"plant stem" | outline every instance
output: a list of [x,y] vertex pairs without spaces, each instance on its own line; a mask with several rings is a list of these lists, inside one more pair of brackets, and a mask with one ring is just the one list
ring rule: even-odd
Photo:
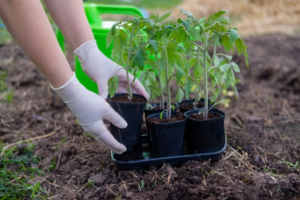
[[[201,88],[199,85],[199,89],[197,93],[196,94],[195,100],[194,103],[194,109],[196,109],[197,108],[198,100]],[[200,48],[200,46],[198,46],[199,50],[198,48],[197,61],[198,62],[200,63],[199,57],[200,55],[200,51],[204,49]],[[200,64],[199,67],[201,67]]]
[[168,40],[164,39],[164,46],[165,62],[166,78],[167,95],[167,112],[166,119],[170,119],[171,117],[171,101],[170,90],[168,74],[168,62],[167,45],[167,41]]
[[[163,94],[164,96],[163,89],[161,83],[161,81],[158,75],[158,80],[161,90],[160,102],[159,109],[164,109],[164,101]],[[156,59],[157,61],[157,56]]]
[[[206,119],[208,118],[208,80],[207,75],[208,77],[208,73],[207,71],[204,75],[205,89],[205,98],[203,118]],[[204,48],[203,55],[203,62],[204,68],[206,71],[206,52],[208,36],[209,35],[205,34]]]
[[129,95],[128,93],[128,99],[131,100],[132,98],[132,92],[130,84],[129,75],[129,65],[131,54],[132,46],[133,34],[130,34],[130,42],[128,54],[127,61],[126,70],[126,74],[128,91]]

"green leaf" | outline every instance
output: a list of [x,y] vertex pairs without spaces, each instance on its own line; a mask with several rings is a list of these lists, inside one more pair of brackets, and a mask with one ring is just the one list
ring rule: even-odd
[[164,70],[163,69],[159,75],[160,84],[162,88],[165,88],[166,86],[166,71]]
[[178,5],[179,10],[180,8],[181,13],[183,13],[185,15],[189,18],[194,19],[192,20],[196,20],[196,19],[191,12],[187,11],[183,9]]
[[217,66],[220,64],[220,58],[219,60],[218,56],[214,56],[214,65]]
[[225,11],[219,11],[214,14],[215,19],[219,18],[221,16],[227,12]]
[[238,53],[238,55],[242,55],[240,54],[242,53],[244,48],[244,44],[242,39],[238,38],[235,42],[235,45],[237,49]]
[[156,70],[158,70],[158,67],[157,62],[151,59],[147,59],[145,62],[145,65],[149,65],[150,68]]
[[121,39],[122,38],[118,35],[115,40],[114,43],[114,48],[113,46],[114,54],[118,60],[119,61],[123,60],[122,59],[124,49]]
[[117,26],[123,22],[118,22],[114,24],[111,29],[111,33],[114,37],[116,26]]
[[169,62],[169,65],[173,66],[175,64],[176,58],[178,55],[176,53],[176,47],[174,43],[168,43],[167,50],[167,58]]
[[176,39],[176,43],[180,43],[184,41],[185,41],[185,39],[187,35],[186,30],[182,30],[185,28],[183,26],[177,33],[175,39]]
[[172,11],[169,11],[163,14],[159,19],[160,22],[164,20],[169,17],[172,13],[174,11],[170,10]]
[[246,64],[249,69],[248,56],[249,58],[249,56],[246,49],[247,49],[247,47],[244,43],[244,41],[240,38],[239,38],[235,41],[235,45],[237,49],[238,53],[238,55],[241,55],[242,52],[244,55]]
[[200,31],[193,27],[190,27],[188,31],[192,38],[198,41],[202,40],[201,39],[199,32]]
[[165,110],[161,112],[160,115],[160,119],[163,119],[163,114]]
[[176,81],[177,85],[181,82],[182,76],[183,78],[184,72],[179,68],[177,68],[175,76]]
[[226,52],[230,51],[232,48],[232,46],[230,42],[230,38],[228,36],[224,35],[221,37],[222,46],[223,45]]
[[210,100],[211,102],[215,102],[217,99],[220,93],[220,89],[218,88],[214,93]]
[[239,35],[238,32],[234,29],[230,29],[230,34],[229,35],[231,44],[232,43],[234,43],[235,42],[238,37],[239,39]]
[[206,17],[203,17],[198,20],[199,24],[204,22],[206,19]]
[[144,64],[145,66],[144,62],[146,58],[146,54],[143,49],[140,49],[136,54],[134,57],[134,63],[137,67],[138,66],[139,69],[142,70],[144,69]]
[[189,98],[189,94],[194,83],[193,79],[189,76],[187,76],[185,85],[184,86],[185,96],[187,100]]
[[235,83],[235,76],[233,71],[231,68],[230,73],[231,71],[230,76],[230,82],[232,87],[234,87]]
[[238,73],[239,71],[240,73],[240,68],[239,67],[236,63],[232,62],[231,65],[233,67],[234,71]]
[[143,189],[145,185],[145,184],[143,180],[141,180],[141,188]]
[[190,69],[196,65],[198,59],[197,56],[193,56],[195,57],[191,57],[188,61],[188,69]]
[[231,65],[227,63],[225,64],[224,64],[220,66],[220,70],[223,72],[225,72],[229,70]]
[[154,20],[148,19],[148,22],[151,27],[152,27],[156,24],[152,21]]
[[178,23],[182,23],[188,32],[189,28],[189,23],[187,21],[183,20],[181,20],[180,17],[177,21]]
[[201,78],[202,75],[203,77],[203,68],[198,62],[195,66],[193,71],[195,79],[196,78]]
[[179,87],[177,91],[176,97],[176,101],[179,102],[181,102],[183,100],[184,94],[181,88]]
[[112,31],[110,31],[107,36],[106,39],[106,48],[108,48],[111,44],[114,38],[114,37],[111,32]]
[[110,98],[114,97],[114,95],[118,89],[118,84],[119,80],[117,76],[113,76],[115,77],[110,78],[108,82],[108,90],[110,97]]
[[154,40],[149,40],[149,44],[152,46],[156,53],[158,52],[158,45],[156,41]]

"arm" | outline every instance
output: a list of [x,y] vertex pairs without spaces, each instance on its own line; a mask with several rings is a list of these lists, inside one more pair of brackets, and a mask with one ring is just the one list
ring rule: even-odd
[[[97,83],[99,94],[106,99],[108,95],[108,90],[107,81],[113,76],[117,75],[119,78],[119,88],[118,92],[123,92],[127,93],[127,79],[125,70],[119,70],[123,68],[106,57],[98,48],[85,14],[82,0],[74,0],[70,1],[64,0],[43,0],[49,12],[70,45],[72,49],[79,59],[86,74]],[[133,84],[133,77],[130,73],[129,79],[133,92],[143,95],[148,99],[148,94],[137,78]]]
[[3,20],[10,33],[26,54],[42,72],[52,84],[52,88],[63,100],[68,106],[86,132],[91,134],[103,145],[117,153],[121,153],[126,151],[126,147],[115,140],[104,124],[102,119],[107,119],[119,128],[125,128],[127,125],[126,121],[110,107],[106,101],[98,95],[87,90],[79,82],[75,76],[57,42],[55,36],[42,6],[40,0],[0,0],[0,16]]
[[9,32],[25,53],[49,80],[51,84],[55,87],[61,86],[72,77],[73,73],[68,63],[57,42],[53,31],[42,6],[39,0],[21,1],[23,0],[0,0],[0,16],[5,24]]

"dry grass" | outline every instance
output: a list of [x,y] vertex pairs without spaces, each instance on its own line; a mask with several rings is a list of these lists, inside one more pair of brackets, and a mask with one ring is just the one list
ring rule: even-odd
[[[208,15],[220,10],[224,10],[228,12],[228,16],[233,20],[234,26],[239,28],[241,34],[246,35],[253,35],[269,33],[279,33],[294,34],[300,32],[300,0],[183,0],[181,4],[182,8],[192,12],[195,16],[200,17]],[[174,12],[172,16],[174,21],[175,20],[180,17],[184,17],[177,8],[173,8]],[[152,14],[157,13],[163,13],[164,11],[151,10],[153,11],[148,11]]]

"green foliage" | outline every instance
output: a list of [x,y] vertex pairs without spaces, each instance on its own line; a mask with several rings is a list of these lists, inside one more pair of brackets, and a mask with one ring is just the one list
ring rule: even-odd
[[[127,22],[118,22],[112,26],[112,27],[106,38],[107,48],[113,42],[112,58],[115,62],[125,67],[127,78],[129,78],[129,70],[137,72],[137,69],[142,70],[144,69],[145,62],[146,58],[146,54],[144,49],[146,44],[147,37],[144,33],[143,29],[145,29],[148,22],[147,18],[140,17],[136,17],[131,20]],[[111,97],[113,97],[118,88],[118,81],[116,77],[112,77],[108,82],[109,88],[109,93]],[[130,81],[127,81],[128,85],[127,84],[127,89],[129,94],[128,98],[132,100],[132,90],[130,85]],[[136,77],[136,73],[132,74],[137,78]]]
[[[160,97],[161,101],[160,104],[163,105],[163,96],[167,95],[167,118],[169,118],[171,113],[171,105],[170,82],[175,80],[178,87],[176,94],[176,99],[179,103],[184,97],[188,99],[191,92],[196,92],[196,102],[204,93],[205,97],[205,106],[204,113],[207,117],[209,96],[208,95],[210,90],[213,94],[209,100],[215,102],[223,90],[229,87],[235,87],[235,73],[240,72],[239,66],[232,61],[232,56],[227,53],[234,53],[235,49],[239,55],[243,54],[248,67],[248,60],[247,47],[239,35],[237,29],[230,26],[230,21],[225,15],[226,11],[219,11],[212,15],[198,19],[190,12],[184,10],[179,6],[180,11],[187,16],[187,19],[178,19],[177,22],[170,22],[166,23],[165,21],[173,12],[169,11],[160,16],[156,15],[152,15],[147,19],[140,17],[136,17],[128,22],[119,22],[114,25],[107,37],[107,45],[114,44],[112,58],[121,65],[125,66],[127,73],[131,71],[135,77],[140,70],[139,79],[143,84],[151,99]],[[109,92],[112,97],[117,89],[118,81],[115,77],[109,80]],[[226,54],[217,53],[217,46],[225,48]],[[213,47],[213,54],[211,55],[207,52]],[[131,95],[130,85],[128,83],[128,93]]]
[[[239,55],[243,54],[245,59],[246,65],[248,66],[248,60],[247,47],[239,35],[237,29],[230,27],[230,21],[225,15],[224,17],[225,11],[219,11],[212,15],[197,20],[192,13],[186,11],[179,7],[180,11],[188,18],[185,20],[179,19],[178,22],[183,24],[190,37],[190,41],[185,42],[185,46],[192,46],[189,60],[187,66],[188,70],[193,68],[193,75],[190,86],[186,86],[187,80],[182,83],[187,98],[192,86],[197,85],[199,89],[193,89],[196,93],[195,106],[203,90],[205,93],[205,99],[204,118],[206,118],[208,112],[209,90],[214,94],[210,97],[210,101],[215,102],[223,88],[235,87],[235,77],[234,73],[240,72],[239,66],[235,63],[231,61],[232,56],[227,54],[230,52],[234,53],[235,49],[236,49]],[[217,53],[217,47],[224,47],[226,54],[225,54]],[[211,47],[213,50],[212,56],[208,52]]]
[[7,86],[6,81],[6,77],[7,75],[5,71],[0,71],[0,102],[4,102],[11,103],[13,99],[13,92],[11,88]]
[[40,182],[30,184],[30,180],[34,179],[34,177],[43,175],[45,172],[37,168],[38,163],[40,162],[40,158],[34,155],[34,145],[28,142],[27,147],[23,148],[12,148],[6,149],[0,148],[2,153],[2,161],[0,157],[0,200],[23,199],[46,199],[46,193],[44,189],[40,184]]

